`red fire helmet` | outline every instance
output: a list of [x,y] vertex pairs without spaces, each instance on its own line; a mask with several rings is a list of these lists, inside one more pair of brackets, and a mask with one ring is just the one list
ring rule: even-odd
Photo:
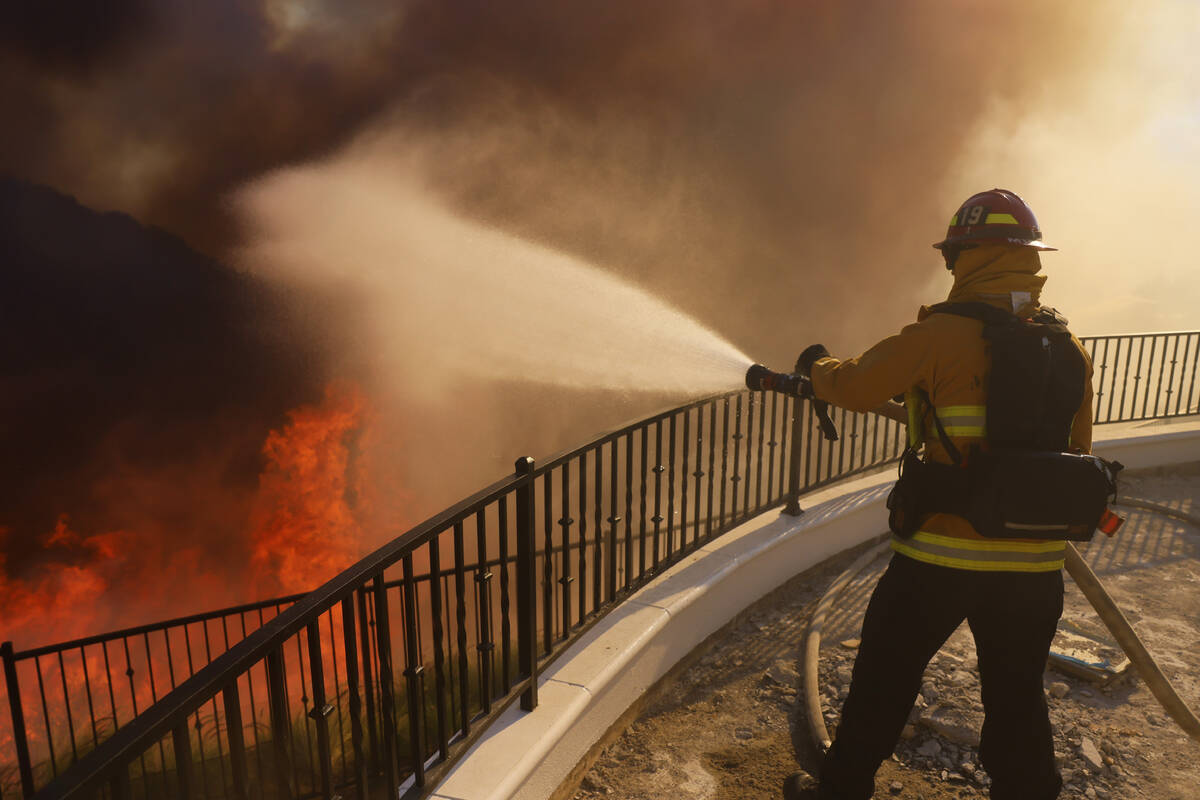
[[946,238],[932,246],[941,250],[988,243],[1010,243],[1042,250],[1057,250],[1043,243],[1041,232],[1032,210],[1018,195],[1008,190],[997,188],[973,195],[964,202],[951,220]]

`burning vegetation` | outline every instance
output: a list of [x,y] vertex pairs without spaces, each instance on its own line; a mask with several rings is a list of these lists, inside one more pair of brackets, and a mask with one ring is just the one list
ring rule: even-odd
[[266,462],[251,516],[250,538],[255,600],[266,594],[288,594],[310,590],[351,563],[362,550],[362,535],[355,499],[363,495],[366,478],[356,461],[364,430],[365,399],[357,388],[331,385],[321,406],[306,406],[290,412],[287,427],[270,432],[262,449]]
[[8,424],[0,436],[6,457],[0,468],[0,638],[25,648],[143,622],[311,589],[354,560],[364,547],[361,533],[369,498],[370,410],[366,396],[353,379],[335,379],[324,367],[322,354],[266,287],[194,253],[177,240],[116,214],[98,215],[49,190],[9,181],[0,183],[0,245],[12,291],[5,294],[0,334],[6,343],[3,407]]
[[[310,590],[348,565],[363,551],[362,521],[357,502],[367,478],[359,469],[359,448],[364,437],[366,400],[356,387],[334,385],[319,404],[302,406],[290,412],[286,424],[268,433],[262,449],[264,467],[249,503],[239,496],[246,490],[230,490],[231,502],[249,510],[237,535],[218,552],[214,542],[177,540],[166,536],[165,523],[150,512],[141,525],[82,533],[73,527],[69,513],[60,514],[52,530],[34,537],[32,551],[17,561],[6,554],[15,548],[12,528],[0,528],[0,618],[5,621],[3,637],[25,647],[84,636],[104,629]],[[132,505],[140,501],[135,490],[128,499]]]

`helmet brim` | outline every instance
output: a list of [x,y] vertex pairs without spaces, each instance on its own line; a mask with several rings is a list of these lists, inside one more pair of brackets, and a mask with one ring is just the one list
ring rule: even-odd
[[1058,248],[1050,246],[1040,240],[1031,240],[1015,238],[996,238],[992,239],[945,240],[932,244],[934,249],[944,250],[948,247],[966,244],[977,246],[989,243],[1005,243],[1028,247],[1041,251],[1057,251]]

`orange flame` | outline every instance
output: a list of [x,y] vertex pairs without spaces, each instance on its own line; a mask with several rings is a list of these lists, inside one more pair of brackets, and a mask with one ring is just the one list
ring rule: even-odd
[[258,596],[311,590],[353,562],[362,549],[361,525],[355,514],[356,497],[361,493],[362,475],[358,458],[366,404],[358,389],[337,385],[328,387],[323,405],[302,407],[290,412],[288,424],[281,430],[270,432],[262,451],[267,461],[252,515],[251,559]]
[[[394,533],[405,494],[394,491],[395,477],[386,470],[393,460],[370,456],[374,440],[367,401],[355,386],[333,384],[321,402],[292,410],[285,425],[269,433],[261,449],[264,464],[255,493],[213,484],[222,471],[207,464],[152,477],[114,472],[100,490],[125,502],[129,521],[120,529],[82,535],[65,513],[36,542],[40,556],[16,568],[7,559],[9,528],[0,527],[0,639],[12,639],[19,650],[216,607],[311,590],[352,563],[364,550],[363,525],[378,531],[374,539]],[[44,759],[49,740],[71,742],[69,707],[92,710],[91,699],[108,694],[111,710],[99,709],[101,737],[117,716],[122,725],[164,691],[165,674],[184,679],[260,624],[242,614],[238,625],[200,623],[119,646],[91,645],[70,650],[63,659],[45,657],[36,680],[30,662],[23,662],[22,692],[27,709],[40,710],[27,693],[47,680],[52,690],[36,725],[29,728],[29,743]],[[191,526],[202,538],[182,536],[163,515],[138,510],[166,492],[185,498],[204,523]],[[10,769],[12,731],[6,719],[0,721],[0,774]],[[341,636],[340,620],[331,616],[320,632],[325,649]],[[85,743],[96,736],[95,721],[74,731],[75,739]],[[379,502],[374,488],[381,480],[387,483],[387,502]],[[215,513],[205,513],[205,503],[220,504]],[[220,521],[233,523],[222,533]]]
[[[122,529],[87,534],[79,531],[64,513],[52,530],[37,537],[38,558],[19,566],[7,561],[6,539],[14,533],[0,524],[0,639],[12,639],[19,649],[205,609],[314,589],[360,556],[365,545],[362,532],[366,515],[375,512],[368,467],[370,443],[369,404],[357,386],[332,384],[321,402],[291,410],[286,424],[268,434],[262,448],[264,464],[254,495],[213,485],[220,470],[192,469],[190,484],[176,474],[156,481],[132,476],[114,478],[103,490],[130,503],[130,520]],[[152,514],[138,516],[136,505],[162,491],[165,483],[174,491],[193,491],[195,504],[226,504],[230,511],[215,516],[246,531],[241,537],[215,532],[212,540],[181,540],[177,532]],[[387,511],[396,513],[396,501],[391,501]]]
[[67,515],[60,515],[53,531],[43,537],[42,547],[64,559],[50,567],[38,569],[20,577],[9,577],[5,553],[5,540],[11,531],[0,526],[0,617],[4,622],[5,636],[15,636],[17,632],[52,631],[60,638],[70,638],[88,633],[87,626],[93,622],[80,612],[92,608],[109,589],[108,581],[97,565],[113,557],[112,541],[105,537],[93,537],[85,540],[69,528]]

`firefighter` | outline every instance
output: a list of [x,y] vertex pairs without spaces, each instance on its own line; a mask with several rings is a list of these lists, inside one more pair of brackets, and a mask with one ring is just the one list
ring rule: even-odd
[[[908,538],[892,537],[893,556],[868,605],[851,683],[835,738],[824,759],[817,788],[804,788],[806,777],[794,774],[784,784],[786,799],[865,800],[873,795],[876,769],[892,752],[911,711],[928,662],[965,618],[976,642],[984,715],[979,757],[991,780],[992,800],[1052,800],[1061,792],[1042,677],[1063,604],[1064,540],[985,538],[963,517],[952,513],[923,514]],[[979,320],[923,306],[915,322],[855,358],[839,361],[818,344],[805,349],[797,369],[809,375],[815,397],[851,410],[868,411],[904,393],[910,416],[910,444],[924,443],[924,461],[953,466],[986,446],[989,356]],[[983,303],[1025,319],[1039,311],[1041,252],[1047,250],[1030,207],[1011,191],[996,189],[971,196],[952,218],[946,239],[936,244],[954,278],[949,303]],[[1077,339],[1069,338],[1082,356],[1074,387],[1078,410],[1062,423],[1062,435],[1073,452],[1088,453],[1091,445],[1091,363]]]

